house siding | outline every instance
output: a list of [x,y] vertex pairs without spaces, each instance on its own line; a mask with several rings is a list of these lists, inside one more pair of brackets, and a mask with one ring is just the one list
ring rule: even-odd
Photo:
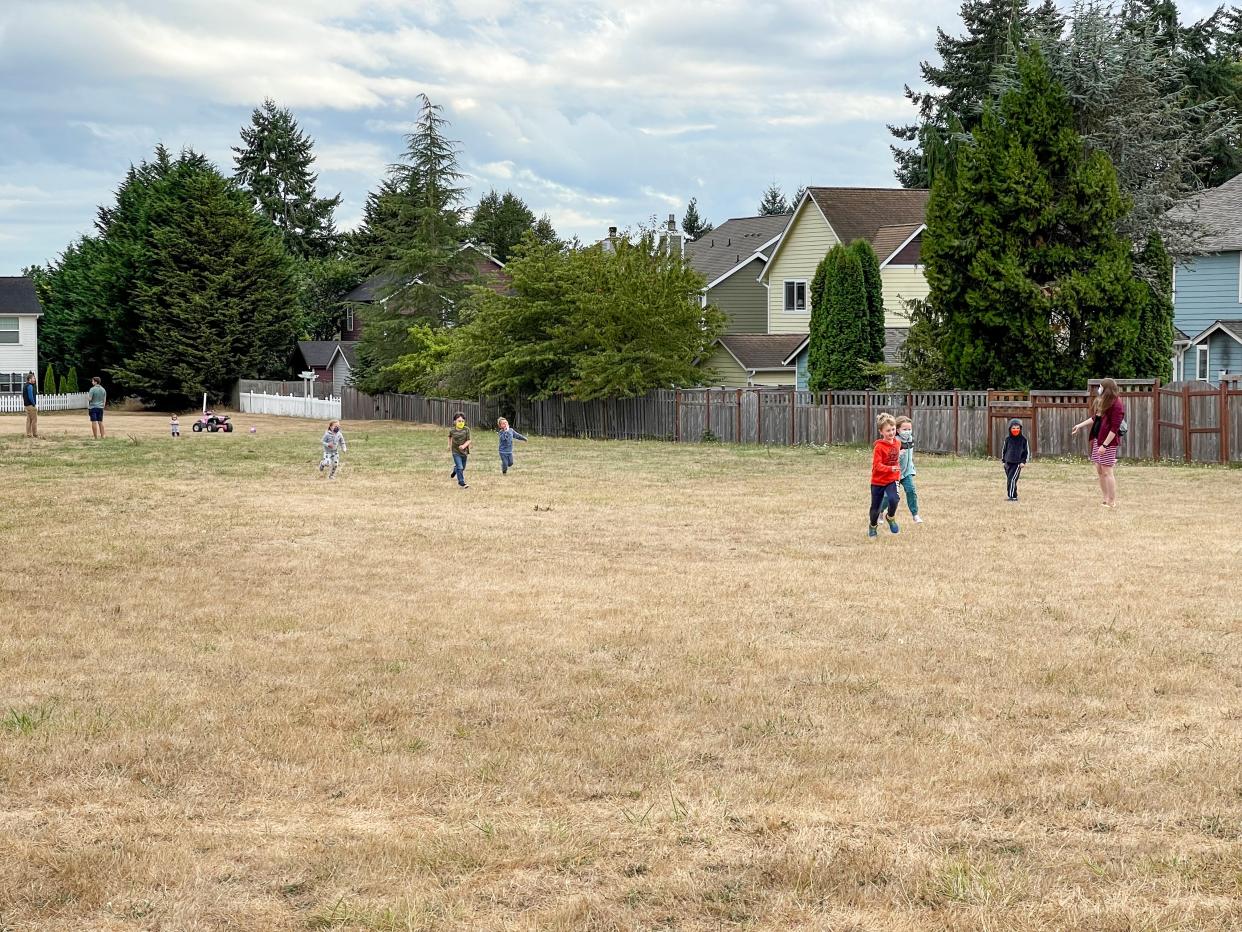
[[922,266],[896,266],[890,265],[881,270],[882,285],[886,327],[907,327],[911,324],[903,301],[913,299],[925,299],[929,293],[929,287]]
[[[806,333],[810,323],[809,300],[809,284],[820,262],[838,239],[813,201],[807,199],[802,209],[792,221],[779,250],[773,261],[769,263],[765,280],[768,284],[767,293],[767,333]],[[808,310],[804,313],[784,313],[784,280],[805,280],[808,284]]]
[[347,361],[342,355],[338,355],[330,374],[334,394],[340,396],[343,388],[348,382],[351,370]]
[[728,334],[743,333],[763,334],[767,332],[767,289],[757,279],[764,266],[763,260],[755,259],[745,267],[735,272],[727,279],[707,292],[707,302],[717,307],[726,314],[727,322],[724,332]]
[[802,391],[808,390],[808,373],[809,343],[808,346],[803,348],[795,358],[796,374],[796,386],[797,390]]
[[757,370],[753,376],[752,385],[767,387],[794,387],[796,379],[796,370],[791,367],[786,369],[770,370]]
[[1190,337],[1196,336],[1217,320],[1242,319],[1242,305],[1239,301],[1239,253],[1225,253],[1196,256],[1186,265],[1177,267],[1174,300],[1175,325]]
[[714,351],[708,358],[702,368],[709,371],[710,376],[705,383],[712,387],[720,387],[743,388],[748,386],[748,374],[723,347],[717,346]]
[[6,314],[0,308],[0,317],[18,316],[19,342],[15,344],[7,343],[0,343],[0,372],[25,374],[38,369],[37,329],[37,317],[30,315],[18,315]]

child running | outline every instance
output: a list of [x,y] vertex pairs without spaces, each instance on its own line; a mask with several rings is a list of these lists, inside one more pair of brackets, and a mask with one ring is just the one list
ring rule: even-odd
[[1006,437],[1001,456],[1006,476],[1008,502],[1018,501],[1018,482],[1023,468],[1029,459],[1029,444],[1023,433],[1020,419],[1014,418],[1009,421],[1009,435]]
[[900,484],[905,492],[906,503],[915,523],[922,523],[922,519],[919,515],[918,498],[914,478],[917,472],[913,462],[914,439],[911,417],[901,416],[896,419],[897,436],[901,446],[899,464],[901,475]]
[[178,416],[177,414],[172,414],[170,420],[170,430],[172,438],[180,438],[180,428]]
[[338,420],[330,421],[322,438],[323,457],[319,465],[319,471],[322,476],[326,467],[331,467],[327,475],[330,480],[334,479],[339,466],[340,454],[347,451],[346,442]]
[[454,416],[454,426],[449,432],[449,448],[453,458],[454,468],[449,477],[457,479],[460,488],[468,488],[465,478],[465,471],[471,443],[470,431],[466,424],[465,415],[458,411]]
[[500,417],[497,423],[499,439],[499,454],[502,470],[502,475],[506,474],[513,465],[513,441],[518,440],[526,443],[528,438],[510,427],[506,418]]
[[877,526],[882,504],[887,502],[886,522],[891,533],[899,534],[899,526],[895,520],[895,515],[899,502],[897,486],[901,476],[900,462],[901,444],[896,437],[896,422],[892,414],[882,413],[877,419],[877,427],[880,435],[873,448],[871,479],[871,500],[868,538],[877,538]]

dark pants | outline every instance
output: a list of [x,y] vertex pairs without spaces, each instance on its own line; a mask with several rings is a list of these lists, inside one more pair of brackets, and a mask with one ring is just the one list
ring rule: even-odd
[[511,450],[507,451],[503,450],[499,452],[500,461],[502,468],[502,473],[507,473],[508,469],[513,465],[513,454]]
[[1007,463],[1003,463],[1006,477],[1008,499],[1013,500],[1018,499],[1018,483],[1020,476],[1022,464],[1018,463]]
[[459,485],[463,486],[466,484],[465,479],[465,471],[467,463],[467,455],[453,452],[454,470],[453,474],[457,479]]
[[896,481],[885,485],[871,485],[870,525],[876,527],[883,503],[887,502],[887,517],[894,518],[899,502],[899,497]]

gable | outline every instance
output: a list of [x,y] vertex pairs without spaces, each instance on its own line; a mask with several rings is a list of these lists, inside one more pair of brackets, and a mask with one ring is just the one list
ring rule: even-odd
[[775,269],[789,267],[791,258],[800,271],[806,264],[806,255],[808,250],[815,255],[808,274],[808,278],[828,250],[840,240],[822,213],[807,193],[803,198],[788,225],[770,255],[769,260],[760,276],[761,281],[776,281],[780,276],[775,275]]

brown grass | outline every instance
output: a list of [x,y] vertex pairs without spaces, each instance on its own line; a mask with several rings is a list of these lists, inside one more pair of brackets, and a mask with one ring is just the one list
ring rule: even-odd
[[83,415],[44,416],[44,441],[23,441],[20,418],[0,418],[0,525],[7,550],[0,602],[0,929],[1027,930],[1227,929],[1242,926],[1242,651],[1239,647],[1242,473],[1217,469],[1121,466],[1119,510],[1101,509],[1087,464],[1036,462],[1023,482],[1021,506],[1006,505],[998,463],[920,457],[919,483],[927,524],[866,540],[867,459],[859,450],[776,450],[539,440],[519,447],[516,473],[501,479],[491,437],[481,435],[469,492],[452,487],[442,433],[386,424],[345,425],[351,446],[340,481],[314,477],[321,424],[245,416],[259,433],[166,439],[164,418],[109,414],[110,440],[92,444]]

